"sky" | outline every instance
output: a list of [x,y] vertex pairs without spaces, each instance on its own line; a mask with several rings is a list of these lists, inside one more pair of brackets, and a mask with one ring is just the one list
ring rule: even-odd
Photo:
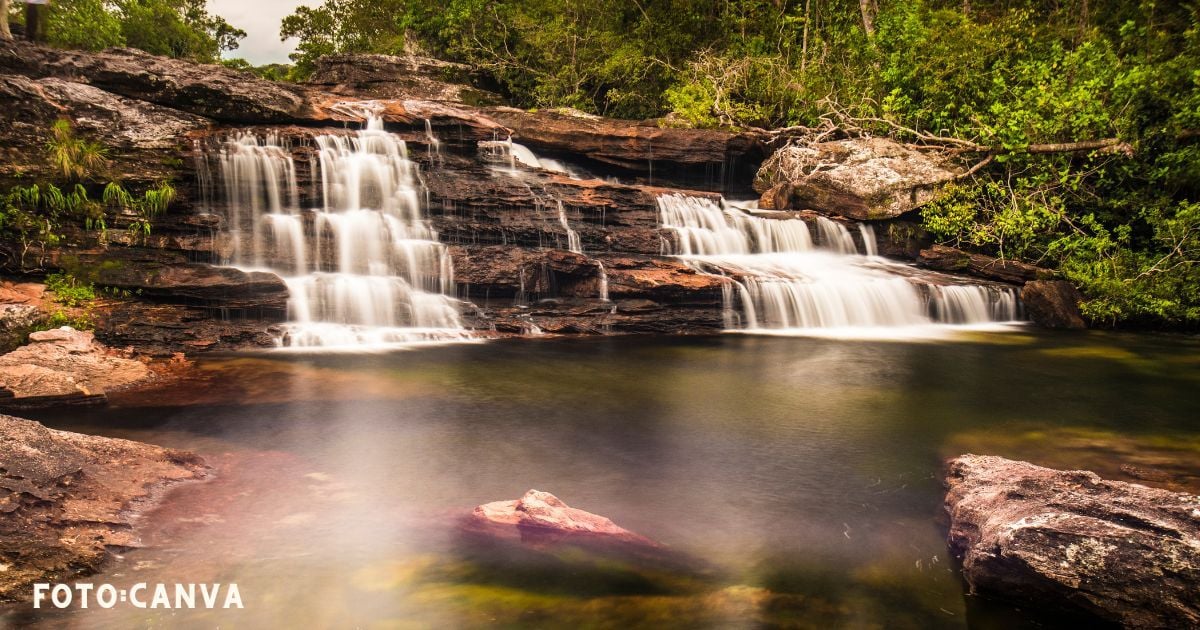
[[282,43],[278,35],[280,23],[284,17],[292,13],[296,7],[301,5],[318,6],[322,0],[209,0],[208,5],[209,12],[223,17],[231,24],[246,31],[247,36],[240,41],[239,48],[224,55],[229,58],[242,57],[255,65],[289,62],[288,54],[294,50],[297,42],[294,38]]

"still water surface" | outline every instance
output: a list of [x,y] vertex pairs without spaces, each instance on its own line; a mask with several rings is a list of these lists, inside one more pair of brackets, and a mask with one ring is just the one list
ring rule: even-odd
[[[472,627],[1011,627],[1029,616],[967,598],[944,543],[939,470],[945,457],[967,452],[1003,455],[1057,467],[1083,467],[1125,481],[1149,474],[1159,486],[1200,490],[1200,342],[1192,338],[1019,332],[974,335],[952,342],[881,342],[739,336],[515,340],[372,355],[265,355],[208,359],[195,379],[114,397],[110,407],[39,418],[56,428],[127,438],[196,451],[219,470],[215,480],[175,490],[148,524],[144,548],[128,552],[92,582],[235,582],[247,607],[235,611],[79,610],[30,616],[23,608],[10,609],[0,622],[44,622],[56,627],[348,627],[381,628]],[[634,563],[568,550],[489,545],[463,535],[456,523],[478,503],[518,497],[531,487],[552,492],[571,505],[609,517],[695,561],[686,568]]]

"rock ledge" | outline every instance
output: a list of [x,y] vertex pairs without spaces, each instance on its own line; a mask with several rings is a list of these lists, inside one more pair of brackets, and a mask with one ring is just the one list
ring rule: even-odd
[[972,592],[1022,604],[1032,603],[1057,612],[1080,614],[1132,627],[1180,628],[1200,626],[1200,497],[1121,482],[1103,480],[1087,471],[1059,471],[993,456],[964,455],[949,461],[945,507],[950,519],[949,546],[963,561],[963,574]]

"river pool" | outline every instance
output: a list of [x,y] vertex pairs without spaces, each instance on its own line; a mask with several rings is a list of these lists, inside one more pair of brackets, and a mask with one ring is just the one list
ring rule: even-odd
[[[566,627],[890,627],[1010,627],[1035,624],[1034,614],[968,598],[946,547],[940,469],[945,457],[967,452],[1003,455],[1054,467],[1091,469],[1106,477],[1194,491],[1200,487],[1200,341],[1192,337],[1020,331],[968,334],[954,340],[895,342],[751,336],[516,339],[375,354],[271,354],[208,358],[186,380],[113,396],[109,407],[33,415],[55,428],[138,440],[198,452],[218,470],[213,481],[176,488],[147,523],[143,548],[126,552],[92,583],[236,582],[246,608],[238,610],[144,610],[127,607],[33,613],[24,606],[8,608],[0,624],[45,621],[56,627]],[[604,558],[575,550],[490,544],[464,535],[458,521],[479,503],[520,497],[530,487],[553,493],[572,506],[603,515],[695,562],[685,567]]]

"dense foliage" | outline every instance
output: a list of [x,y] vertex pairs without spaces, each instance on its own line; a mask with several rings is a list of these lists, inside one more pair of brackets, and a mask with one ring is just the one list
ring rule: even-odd
[[[1098,323],[1200,326],[1200,18],[1200,5],[1162,1],[1070,0],[640,0],[328,0],[320,7],[301,7],[283,22],[281,35],[299,37],[296,66],[303,74],[319,56],[335,52],[423,52],[486,68],[515,102],[528,107],[567,106],[619,117],[666,117],[664,124],[743,127],[822,126],[828,122],[924,144],[948,137],[995,150],[961,152],[966,165],[990,160],[923,213],[926,229],[944,242],[1055,267],[1086,291],[1086,314]],[[1097,151],[1032,153],[1028,145],[1112,138],[1126,144]]]
[[[63,47],[93,50],[119,46],[133,47],[155,54],[212,63],[218,60],[222,52],[236,49],[245,32],[231,25],[221,17],[209,13],[206,7],[207,0],[55,0],[49,5],[46,23],[46,36],[50,44]],[[22,15],[13,16],[19,21]]]

